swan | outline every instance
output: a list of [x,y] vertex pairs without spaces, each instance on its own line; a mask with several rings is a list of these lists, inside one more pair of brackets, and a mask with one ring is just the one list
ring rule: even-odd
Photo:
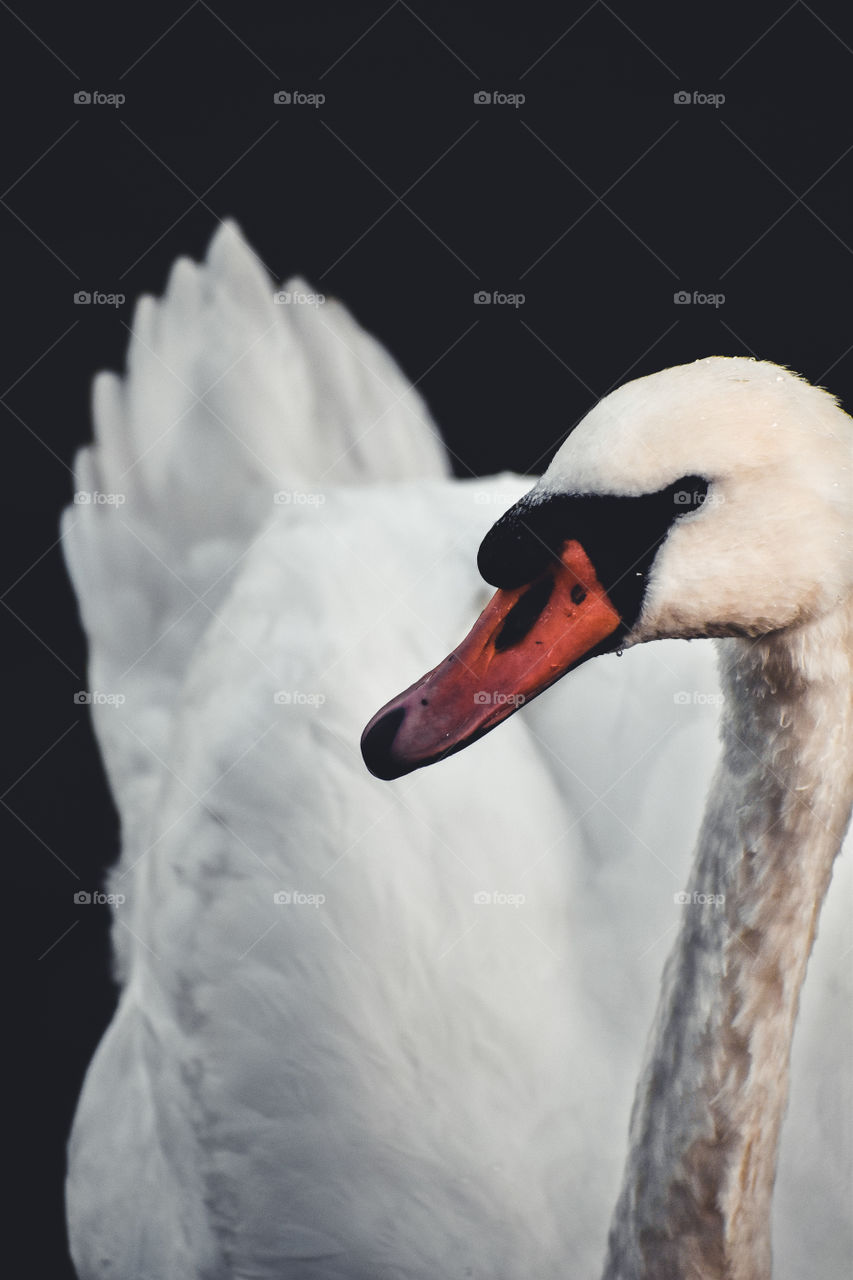
[[[88,638],[93,722],[121,819],[121,854],[110,875],[118,1007],[87,1072],[68,1146],[67,1208],[72,1256],[80,1279],[291,1277],[303,1280],[600,1275],[614,1203],[620,1249],[635,1247],[636,1179],[651,1151],[665,1167],[679,1152],[649,1144],[649,1118],[634,1110],[624,1194],[619,1196],[630,1114],[665,953],[681,920],[702,930],[724,913],[683,904],[697,816],[714,767],[719,691],[709,644],[621,637],[626,656],[586,663],[477,746],[439,767],[380,782],[364,769],[357,742],[368,717],[458,638],[489,600],[473,556],[484,537],[511,537],[529,480],[512,475],[456,481],[424,403],[383,349],[335,302],[303,305],[304,282],[290,281],[282,303],[235,225],[218,230],[204,264],[178,260],[163,300],[139,300],[124,378],[102,373],[94,385],[95,440],[76,460],[77,501],[64,513],[63,542]],[[850,1046],[838,1029],[849,1024],[849,862],[840,860],[827,898],[794,1040],[790,1113],[783,1132],[773,1225],[778,1277],[838,1277],[848,1253]],[[689,428],[712,414],[663,375],[671,429],[681,407],[683,467],[669,438],[642,463],[603,426],[597,476],[629,503],[694,473],[715,494],[750,479],[749,414],[732,436],[728,469],[711,470],[711,434]],[[695,489],[647,572],[644,612],[658,587],[673,603],[679,570],[698,632],[709,628],[700,603],[724,560],[688,565],[672,548],[732,504],[698,504]],[[841,441],[848,426],[830,401],[780,369],[739,361],[746,404],[772,392],[788,441],[802,396]],[[821,552],[813,604],[827,604],[841,556],[821,509],[798,553]],[[821,486],[827,462],[805,438],[796,482]],[[663,985],[696,1014],[705,996],[673,983],[671,964]],[[555,495],[596,481],[572,461]],[[841,652],[827,641],[826,660],[842,690]],[[802,580],[780,583],[778,601],[791,601]],[[770,487],[779,480],[774,447],[765,463]],[[737,544],[744,575],[758,551]],[[784,493],[771,528],[784,536]],[[488,535],[502,510],[517,512]],[[772,525],[763,504],[758,536]]]
[[498,520],[479,549],[483,577],[499,589],[469,634],[447,659],[373,716],[361,740],[365,761],[379,778],[397,778],[467,747],[590,656],[655,640],[718,636],[723,705],[723,757],[714,778],[688,887],[690,903],[666,968],[649,1049],[637,1090],[622,1188],[613,1217],[604,1274],[608,1278],[676,1276],[761,1280],[771,1275],[770,1211],[780,1129],[787,1101],[789,1054],[800,994],[820,912],[853,805],[853,425],[832,396],[767,363],[717,357],[640,378],[604,398],[570,434],[539,483]]

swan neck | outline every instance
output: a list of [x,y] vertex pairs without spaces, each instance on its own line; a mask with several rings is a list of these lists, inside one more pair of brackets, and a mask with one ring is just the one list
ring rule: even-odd
[[723,695],[722,752],[700,832],[691,878],[682,897],[680,933],[664,972],[661,995],[632,1115],[628,1161],[610,1235],[605,1280],[698,1276],[706,1280],[770,1280],[770,1211],[779,1133],[787,1099],[790,1048],[801,988],[822,905],[853,805],[853,609],[848,605],[827,618],[759,641],[727,640],[718,644]]

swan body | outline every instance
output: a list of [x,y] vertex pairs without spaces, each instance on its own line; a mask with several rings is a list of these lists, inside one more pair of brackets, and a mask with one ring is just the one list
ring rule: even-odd
[[[280,307],[235,228],[224,227],[203,266],[177,263],[164,303],[139,304],[126,381],[101,377],[95,392],[96,445],[78,459],[78,489],[125,493],[123,505],[76,505],[66,517],[65,543],[89,638],[92,688],[126,693],[123,705],[94,704],[95,724],[122,819],[122,852],[110,886],[126,896],[113,927],[120,1003],[87,1075],[69,1148],[68,1209],[73,1258],[81,1279],[289,1277],[304,1279],[599,1276],[610,1238],[611,1275],[634,1274],[635,1173],[648,1148],[642,1107],[628,1121],[665,956],[686,915],[673,896],[687,887],[697,820],[717,756],[718,683],[710,646],[669,640],[586,666],[472,751],[388,786],[366,774],[356,747],[367,716],[458,637],[489,598],[474,566],[474,550],[500,511],[522,499],[529,482],[513,475],[466,483],[451,479],[426,408],[380,348],[339,308]],[[839,862],[802,999],[775,1199],[776,1277],[836,1277],[850,1246],[845,1208],[851,1180],[849,995],[849,857]],[[634,640],[700,631],[699,583],[724,579],[724,547],[690,578],[690,523],[681,522]],[[827,683],[845,678],[833,595],[844,592],[843,514],[785,547],[829,567],[818,585],[792,560],[790,572],[824,619],[809,645]],[[614,437],[569,461],[595,484],[614,457],[627,493],[658,473],[624,442],[639,406],[623,404],[600,430]],[[750,671],[730,648],[723,685],[763,680],[774,661],[761,640]],[[750,453],[736,431],[718,454],[731,462],[730,493],[748,483]],[[804,468],[799,523],[815,522],[807,481],[832,489],[831,467]],[[768,381],[768,405],[793,378],[771,366],[724,362]],[[788,576],[769,589],[766,617],[792,619]],[[780,725],[766,748],[788,768],[791,744]],[[685,614],[675,617],[663,580],[684,583]],[[559,488],[564,450],[540,485]],[[809,771],[833,777],[831,749]],[[743,623],[732,598],[719,626]],[[677,476],[706,466],[693,455]]]

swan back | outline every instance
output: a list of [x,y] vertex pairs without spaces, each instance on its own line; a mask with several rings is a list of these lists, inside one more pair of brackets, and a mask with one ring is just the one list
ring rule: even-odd
[[163,300],[143,296],[135,310],[125,376],[101,372],[92,391],[95,441],[76,457],[74,505],[63,514],[63,544],[89,639],[90,687],[107,698],[92,702],[96,730],[125,830],[122,869],[134,862],[147,842],[150,812],[165,778],[164,767],[184,680],[202,638],[241,571],[243,558],[268,525],[303,509],[321,514],[327,487],[448,474],[446,454],[425,405],[385,351],[332,299],[320,305],[274,302],[278,298],[312,297],[298,278],[274,296],[265,272],[233,223],[225,222],[211,243],[206,262],[176,261]]

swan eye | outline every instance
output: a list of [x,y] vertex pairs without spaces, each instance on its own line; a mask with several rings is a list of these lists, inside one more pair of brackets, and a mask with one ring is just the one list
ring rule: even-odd
[[570,595],[572,600],[576,605],[580,605],[586,599],[587,593],[586,589],[581,584],[577,583],[572,587]]

